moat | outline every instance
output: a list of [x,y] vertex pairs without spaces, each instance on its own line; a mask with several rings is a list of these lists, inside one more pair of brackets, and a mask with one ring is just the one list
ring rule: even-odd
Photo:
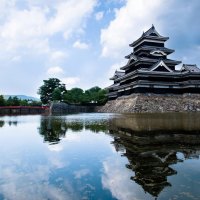
[[59,116],[44,116],[40,115],[30,116],[1,116],[0,119],[0,194],[0,199],[31,200],[39,199],[80,200],[116,200],[171,199],[200,199],[200,162],[199,158],[200,152],[200,113],[132,114],[125,115],[119,114],[91,113],[93,114],[82,114]]

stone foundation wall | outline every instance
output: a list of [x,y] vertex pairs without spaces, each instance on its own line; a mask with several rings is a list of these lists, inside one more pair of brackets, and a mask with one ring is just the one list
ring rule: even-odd
[[127,96],[123,97],[120,97],[115,100],[108,101],[105,105],[98,109],[98,112],[105,112],[124,113],[140,113],[147,112],[151,113],[160,112],[193,112],[200,111],[200,94],[195,94],[173,95],[167,95],[147,94],[135,94]]
[[85,106],[75,105],[71,105],[64,103],[53,103],[50,108],[51,115],[52,114],[63,114],[78,113],[82,113],[95,112],[95,106]]

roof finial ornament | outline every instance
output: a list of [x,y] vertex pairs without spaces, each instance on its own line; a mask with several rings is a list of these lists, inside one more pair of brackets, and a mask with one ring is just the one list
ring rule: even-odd
[[143,30],[142,36],[144,36],[145,35]]
[[152,28],[155,29],[154,24],[152,24]]

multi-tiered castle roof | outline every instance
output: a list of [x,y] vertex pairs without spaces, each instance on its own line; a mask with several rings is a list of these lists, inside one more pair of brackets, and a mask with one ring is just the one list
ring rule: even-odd
[[200,93],[200,69],[195,65],[188,65],[184,64],[180,70],[176,70],[175,66],[181,63],[181,61],[178,61],[167,58],[174,50],[165,47],[165,42],[170,38],[162,36],[158,33],[153,25],[148,31],[143,33],[141,37],[129,45],[134,50],[128,55],[124,57],[129,60],[126,65],[121,67],[121,71],[116,71],[114,75],[110,80],[114,80],[114,84],[108,87],[109,93],[109,99],[115,99],[120,96],[128,95],[134,93],[173,93],[177,94],[190,93]]

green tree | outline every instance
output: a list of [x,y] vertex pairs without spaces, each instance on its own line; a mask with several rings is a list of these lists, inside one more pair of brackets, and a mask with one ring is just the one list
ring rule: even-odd
[[61,93],[61,96],[63,96],[63,95],[66,91],[65,84],[62,84],[60,80],[56,78],[51,78],[47,80],[42,81],[45,83],[39,88],[38,94],[40,95],[40,98],[43,104],[49,104],[53,99],[53,93],[55,89],[59,89]]
[[62,93],[60,89],[59,88],[55,88],[52,94],[52,98],[54,101],[58,100],[56,101],[61,101],[62,99]]
[[107,90],[103,89],[102,89],[98,91],[98,101],[97,99],[98,104],[102,104],[101,105],[106,103],[108,99],[107,94]]
[[85,91],[85,96],[86,94],[85,100],[86,98],[87,102],[94,103],[102,104],[106,103],[107,99],[107,91],[97,86],[91,88],[90,89]]
[[66,103],[79,104],[83,104],[94,103],[101,104],[101,105],[106,103],[107,99],[107,91],[96,86],[89,89],[84,92],[82,89],[78,88],[74,88],[68,91],[67,92],[64,96],[64,100]]
[[86,104],[91,102],[91,97],[90,93],[86,90],[83,95],[82,102],[83,103],[85,104],[86,102]]
[[31,101],[27,103],[29,104],[27,105],[32,106],[42,106],[42,102],[40,101]]
[[16,96],[12,97],[9,97],[6,102],[6,105],[11,106],[19,106],[20,104],[20,99]]
[[16,96],[14,96],[13,99],[13,106],[19,106],[20,104],[20,99]]
[[78,104],[82,103],[83,99],[83,90],[79,88],[72,88],[72,89],[67,91],[67,92],[64,96],[64,101],[68,103],[73,103]]
[[28,106],[29,105],[28,100],[24,99],[25,100],[20,99],[20,106]]
[[101,88],[98,87],[98,86],[94,86],[96,87],[93,87],[86,91],[87,92],[89,93],[90,97],[90,102],[97,103],[98,103],[98,98],[99,100],[98,94],[101,89]]
[[3,96],[4,95],[0,95],[0,106],[5,106],[6,104],[6,102]]
[[7,107],[8,106],[12,106],[13,102],[13,101],[12,97],[9,97],[6,102]]

